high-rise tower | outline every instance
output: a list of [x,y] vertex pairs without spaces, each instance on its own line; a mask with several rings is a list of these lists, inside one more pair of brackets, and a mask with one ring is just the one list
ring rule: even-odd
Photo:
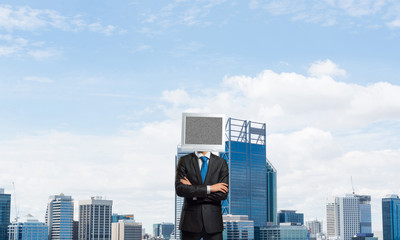
[[111,238],[112,209],[112,200],[104,200],[100,197],[93,197],[89,200],[79,201],[79,240],[110,240]]
[[383,239],[386,240],[400,240],[400,199],[398,195],[389,195],[382,199],[382,215],[383,235]]
[[112,240],[141,240],[142,238],[142,223],[127,219],[122,219],[124,220],[120,220],[117,222],[113,222],[112,225]]
[[276,170],[266,157],[266,124],[243,120],[229,118],[226,125],[226,152],[222,155],[228,162],[230,173],[229,188],[229,192],[227,204],[223,210],[230,214],[237,215],[247,215],[249,219],[254,221],[254,226],[257,227],[267,226],[267,221],[276,224],[277,209],[276,202]]
[[353,236],[359,233],[371,233],[371,219],[370,196],[366,195],[360,195],[348,194],[344,197],[336,197],[329,200],[326,207],[327,215],[327,238],[335,238],[340,237],[341,240],[351,240]]
[[10,224],[10,214],[11,208],[10,210],[11,204],[11,194],[5,194],[3,188],[0,188],[0,239],[8,239],[7,232],[8,225]]
[[357,197],[359,201],[360,219],[360,233],[372,233],[372,229],[371,212],[371,203],[370,205],[371,200],[371,196],[367,195],[355,195],[356,199]]
[[71,196],[66,196],[62,193],[59,195],[53,195],[49,197],[49,199],[46,212],[45,221],[49,231],[48,235],[50,240],[71,240],[73,236],[73,215],[74,209],[73,200]]

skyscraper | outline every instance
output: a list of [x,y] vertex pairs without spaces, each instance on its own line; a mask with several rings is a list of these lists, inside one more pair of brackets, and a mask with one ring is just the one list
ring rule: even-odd
[[339,207],[335,197],[330,199],[329,198],[326,207],[326,212],[327,220],[326,218],[327,224],[327,237],[329,238],[333,238],[339,236],[339,225],[338,227],[339,219]]
[[356,199],[357,197],[359,201],[360,219],[360,232],[358,233],[363,233],[367,234],[372,233],[372,229],[371,212],[371,203],[370,205],[371,200],[371,196],[367,195],[355,195]]
[[112,240],[141,240],[142,238],[142,223],[136,222],[133,220],[128,220],[124,219],[126,220],[120,220],[117,222],[113,222],[112,225]]
[[25,221],[21,222],[15,222],[11,223],[8,227],[8,238],[4,238],[4,239],[13,240],[47,240],[48,238],[48,226],[44,223],[39,222],[37,219],[33,218],[33,216],[29,214],[28,214]]
[[46,212],[45,221],[49,231],[48,235],[50,240],[71,240],[73,237],[73,215],[74,209],[73,200],[71,196],[66,196],[62,193],[59,195],[53,195],[49,197],[49,199]]
[[309,229],[305,226],[290,225],[289,223],[282,223],[281,225],[269,226],[260,228],[260,235],[259,239],[262,240],[309,240]]
[[228,161],[230,173],[230,182],[228,199],[226,209],[226,213],[234,215],[247,215],[249,219],[254,221],[254,227],[267,226],[267,222],[276,223],[276,170],[268,160],[266,156],[266,124],[238,119],[229,118],[226,127],[226,134],[227,138],[226,147],[226,152],[220,155]]
[[383,235],[383,239],[386,240],[400,240],[400,199],[398,195],[389,195],[382,199],[382,215]]
[[153,225],[153,237],[161,237],[164,239],[169,240],[171,237],[172,232],[173,234],[174,229],[174,225],[173,223],[169,223],[163,222],[164,223],[154,224]]
[[351,240],[352,237],[359,233],[370,233],[371,229],[371,219],[370,196],[366,195],[360,195],[348,194],[344,197],[337,197],[332,199],[328,201],[326,209],[327,213],[327,238],[335,238],[340,237],[341,240]]
[[309,228],[310,232],[310,240],[312,240],[321,239],[323,236],[323,228],[322,221],[314,220],[312,221],[308,221],[306,222],[306,226]]
[[223,235],[225,240],[253,240],[254,238],[254,221],[248,219],[248,216],[236,215],[226,214],[228,215],[223,215],[224,229]]
[[100,197],[91,197],[90,200],[79,201],[79,240],[110,240],[111,238],[112,207],[112,200],[104,200]]
[[79,238],[79,221],[73,221],[73,236],[72,240],[78,240]]
[[278,223],[291,223],[294,225],[304,225],[304,214],[302,213],[296,213],[296,210],[280,210],[278,213]]
[[10,225],[10,220],[11,194],[5,194],[3,188],[0,188],[0,239],[7,239],[8,235],[7,234],[7,230],[9,223]]

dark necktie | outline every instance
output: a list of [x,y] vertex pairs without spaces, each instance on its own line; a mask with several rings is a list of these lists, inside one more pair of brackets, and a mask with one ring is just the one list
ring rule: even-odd
[[203,182],[204,184],[208,168],[208,164],[207,162],[208,158],[204,156],[203,156],[199,158],[201,159],[203,163],[202,164],[201,170],[201,174]]

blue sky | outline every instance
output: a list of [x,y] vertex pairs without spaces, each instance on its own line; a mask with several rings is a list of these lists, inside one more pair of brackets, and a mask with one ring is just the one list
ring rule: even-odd
[[[400,3],[388,0],[338,1],[226,1],[222,0],[196,1],[15,1],[2,1],[0,8],[0,160],[5,167],[0,169],[0,181],[9,192],[12,180],[17,183],[20,199],[36,199],[33,206],[20,204],[20,212],[43,216],[47,196],[63,191],[78,200],[97,194],[106,195],[113,199],[115,211],[134,212],[148,229],[156,221],[173,221],[173,160],[180,134],[181,111],[221,112],[233,117],[266,122],[269,130],[268,154],[271,161],[279,170],[278,208],[294,208],[305,213],[307,218],[324,218],[324,202],[330,193],[342,195],[350,191],[349,180],[351,175],[363,194],[373,194],[373,229],[380,229],[379,201],[384,194],[399,193],[400,185],[384,180],[372,183],[365,175],[375,171],[377,162],[383,171],[373,179],[395,175],[400,140],[400,86],[399,74]],[[342,173],[328,174],[325,170],[342,162],[345,167]],[[316,182],[322,191],[298,190]],[[297,173],[296,166],[303,166],[308,162],[313,167]],[[142,201],[149,201],[160,208],[145,208]],[[293,179],[305,184],[287,187]],[[102,187],[92,178],[105,178]],[[333,192],[324,192],[325,186],[332,186]],[[343,185],[330,185],[333,180]],[[86,180],[85,185],[74,179]],[[139,176],[152,181],[140,181]],[[31,186],[41,186],[39,191]]]

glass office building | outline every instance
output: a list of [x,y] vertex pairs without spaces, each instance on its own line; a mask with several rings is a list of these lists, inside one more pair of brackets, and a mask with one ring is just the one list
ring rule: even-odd
[[11,194],[5,194],[3,188],[0,188],[0,239],[7,239],[7,230],[9,223],[10,225],[10,220]]
[[302,213],[296,213],[296,210],[280,210],[278,213],[278,224],[283,223],[291,223],[295,225],[304,225],[304,214]]
[[355,195],[359,200],[360,220],[360,233],[365,234],[373,233],[372,232],[372,228],[371,209],[371,203],[370,205],[371,200],[371,196],[369,195]]
[[73,200],[71,196],[66,196],[62,193],[59,195],[53,195],[49,197],[49,199],[46,212],[45,221],[49,231],[48,236],[49,234],[49,240],[72,240],[73,236],[73,219],[74,207]]
[[223,238],[225,240],[254,240],[254,221],[248,219],[248,216],[237,215],[233,215],[229,214],[227,215],[223,215],[223,221],[224,225]]
[[114,240],[142,240],[142,223],[138,222],[133,221],[135,220],[122,219],[124,220],[120,220],[117,222],[113,222],[112,225],[112,235],[111,239]]
[[153,237],[158,237],[167,240],[171,239],[171,234],[173,233],[174,229],[174,224],[172,223],[168,223],[162,222],[164,223],[153,224]]
[[230,186],[228,200],[225,204],[226,205],[224,214],[227,213],[234,215],[247,215],[249,219],[254,221],[254,226],[257,227],[267,226],[267,221],[276,224],[276,170],[268,160],[266,156],[266,124],[237,119],[229,118],[226,125],[226,152],[220,155],[228,161],[230,172]]
[[400,240],[400,199],[398,195],[389,195],[382,199],[382,215],[383,235],[383,239],[386,240]]
[[281,225],[266,227],[261,227],[260,230],[260,240],[309,240],[310,236],[308,227],[304,226],[293,226],[289,224],[287,225]]
[[79,201],[79,240],[111,240],[112,209],[113,200],[103,200],[102,197],[96,196],[98,197],[93,197],[89,200],[85,200]]
[[112,223],[120,222],[118,221],[120,220],[134,220],[134,214],[112,214]]
[[371,197],[368,195],[362,195],[348,194],[344,197],[336,197],[328,200],[326,207],[327,219],[327,238],[336,238],[340,237],[340,239],[345,240],[351,240],[353,236],[359,233],[371,233],[371,210],[370,203]]
[[15,222],[9,225],[8,228],[8,238],[4,238],[4,239],[13,240],[48,240],[48,226],[44,223],[39,222],[38,220],[33,218],[34,217],[30,214],[26,216],[26,221],[22,222]]

